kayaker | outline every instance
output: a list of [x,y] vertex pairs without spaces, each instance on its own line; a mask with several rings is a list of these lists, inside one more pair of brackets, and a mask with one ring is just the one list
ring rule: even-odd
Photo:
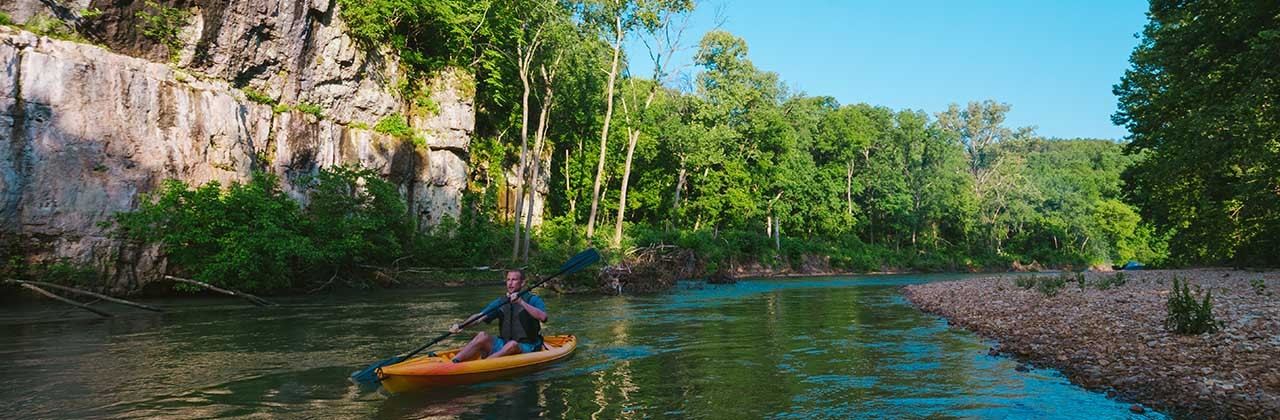
[[[481,358],[498,357],[538,351],[544,347],[540,333],[541,322],[547,321],[546,305],[540,297],[529,292],[520,297],[519,291],[525,284],[525,273],[519,269],[506,272],[506,287],[508,294],[495,300],[479,313],[474,314],[460,325],[456,324],[449,329],[455,334],[478,321],[491,322],[496,319],[500,322],[499,333],[496,337],[483,331],[479,333],[452,359],[454,363],[471,359],[477,355]],[[499,309],[491,311],[495,306]],[[486,318],[485,313],[491,313]]]

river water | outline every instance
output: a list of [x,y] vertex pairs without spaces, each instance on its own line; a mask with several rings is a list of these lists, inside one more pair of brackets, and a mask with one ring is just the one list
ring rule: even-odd
[[[435,417],[490,418],[885,418],[1164,418],[1159,413],[1131,414],[1127,404],[1075,386],[1052,370],[1015,371],[1016,361],[985,354],[991,343],[912,308],[898,290],[901,285],[958,278],[954,275],[897,275],[750,280],[726,286],[684,282],[675,293],[642,297],[545,296],[550,315],[543,334],[576,334],[581,342],[573,357],[527,376],[493,383],[396,396],[362,392],[346,380],[350,373],[373,362],[413,349],[505,291],[500,283],[472,288],[395,290],[277,299],[282,306],[260,309],[232,299],[174,299],[148,302],[171,310],[163,315],[98,303],[118,316],[104,321],[77,309],[49,304],[8,304],[0,310],[0,418],[412,418]],[[469,332],[438,345],[440,350],[462,344]]]

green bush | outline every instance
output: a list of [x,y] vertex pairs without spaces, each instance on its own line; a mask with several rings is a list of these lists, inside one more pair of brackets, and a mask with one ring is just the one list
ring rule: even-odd
[[1123,286],[1127,283],[1126,275],[1122,272],[1116,272],[1112,277],[1101,277],[1095,282],[1094,287],[1099,290],[1106,290]]
[[179,36],[183,27],[191,16],[190,12],[182,9],[160,5],[153,1],[146,1],[145,5],[147,9],[139,11],[134,15],[143,22],[140,26],[144,36],[165,46],[169,52],[171,60],[176,62],[183,47],[183,43]]
[[11,25],[13,24],[12,20],[8,14],[2,11],[0,11],[0,25]]
[[[281,190],[277,176],[259,171],[249,183],[234,183],[224,189],[217,181],[193,188],[180,181],[166,180],[158,191],[143,196],[138,211],[117,214],[105,224],[115,236],[138,243],[159,244],[174,269],[179,273],[209,283],[250,291],[266,291],[301,287],[316,279],[328,279],[336,272],[349,273],[363,264],[385,264],[402,255],[402,244],[408,240],[411,225],[395,186],[379,177],[373,171],[356,167],[341,166],[322,169],[309,183],[310,205],[304,210]],[[190,290],[188,286],[178,285],[179,289]]]
[[280,104],[273,107],[273,112],[278,114],[279,113],[289,112],[292,108],[288,105],[284,104]]
[[1068,277],[1065,273],[1058,276],[1022,276],[1015,279],[1015,285],[1025,290],[1034,289],[1050,297],[1054,296],[1065,287],[1068,281]]
[[406,212],[406,203],[400,198],[396,185],[384,180],[372,169],[344,165],[322,169],[309,183],[310,202],[304,214],[311,227],[308,235],[326,264],[338,271],[348,270],[359,264],[388,264],[402,254],[402,244],[407,244],[413,228]]
[[1257,278],[1250,281],[1250,285],[1253,290],[1257,295],[1261,296],[1266,295],[1270,295],[1270,293],[1266,291],[1266,286],[1264,278]]
[[248,100],[257,103],[269,105],[276,105],[277,101],[273,98],[266,94],[250,89],[246,88],[242,90]]
[[301,112],[313,115],[317,118],[322,119],[324,118],[322,108],[316,105],[304,103],[299,103],[296,107],[297,110]]
[[[1214,319],[1212,313],[1211,290],[1206,290],[1202,301],[1197,303],[1196,296],[1190,290],[1186,281],[1180,281],[1176,276],[1173,281],[1173,288],[1170,293],[1167,305],[1168,315],[1165,322],[1166,327],[1177,333],[1184,334],[1198,334],[1217,331],[1219,325]],[[1197,295],[1200,289],[1197,285],[1196,289]]]
[[[288,288],[300,273],[299,269],[320,260],[321,256],[311,240],[305,235],[306,225],[299,205],[281,191],[276,175],[257,172],[249,183],[234,183],[224,190],[216,180],[192,189],[182,181],[166,180],[157,192],[142,196],[138,211],[118,214],[113,219],[116,234],[135,242],[160,244],[170,263],[184,274],[207,283],[254,291]],[[178,284],[179,289],[191,290],[192,286]]]
[[376,124],[374,128],[376,132],[398,137],[405,137],[413,135],[414,132],[407,122],[403,115],[395,113],[385,117]]

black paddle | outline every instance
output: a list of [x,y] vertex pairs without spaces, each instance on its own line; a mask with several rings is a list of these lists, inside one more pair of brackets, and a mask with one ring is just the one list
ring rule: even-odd
[[[402,356],[398,356],[377,362],[364,369],[354,372],[349,379],[360,385],[367,385],[381,381],[376,371],[381,367],[402,362],[453,334],[452,332],[446,332],[424,345]],[[527,287],[518,293],[523,295],[549,281],[559,276],[574,273],[598,261],[600,256],[596,249],[591,248],[577,254],[562,265],[559,271]],[[480,319],[488,316],[492,312],[498,310],[501,305],[483,313]]]

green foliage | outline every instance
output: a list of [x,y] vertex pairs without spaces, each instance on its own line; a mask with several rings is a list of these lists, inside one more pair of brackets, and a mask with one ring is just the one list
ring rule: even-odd
[[353,129],[357,129],[366,130],[370,129],[370,127],[367,123],[363,122],[352,122],[347,126]]
[[8,14],[2,11],[0,11],[0,25],[12,25],[13,21],[12,20]]
[[165,6],[149,0],[145,2],[146,9],[138,11],[135,15],[141,22],[140,26],[144,36],[165,46],[169,52],[171,60],[176,62],[183,47],[183,42],[180,38],[181,29],[191,17],[191,13],[184,9]]
[[69,25],[56,17],[44,14],[37,14],[27,19],[21,27],[36,34],[53,38],[77,42],[86,42],[86,40]]
[[310,114],[314,116],[319,119],[324,119],[322,108],[317,105],[308,104],[304,103],[299,103],[295,108],[299,111],[305,113]]
[[1132,133],[1129,151],[1140,160],[1124,175],[1134,191],[1129,195],[1159,232],[1170,231],[1169,254],[1184,262],[1194,264],[1233,264],[1274,267],[1280,263],[1280,211],[1280,195],[1275,193],[1275,180],[1280,178],[1280,148],[1275,147],[1275,139],[1280,137],[1280,116],[1271,110],[1280,91],[1280,68],[1273,60],[1280,52],[1280,34],[1274,17],[1280,14],[1280,2],[1195,2],[1156,0],[1150,2],[1149,21],[1130,59],[1132,66],[1114,89],[1121,108],[1112,118]]
[[398,113],[394,113],[385,117],[373,127],[376,132],[398,137],[406,137],[414,135],[414,130],[408,124],[404,116]]
[[309,203],[305,216],[310,222],[311,228],[308,234],[322,258],[336,270],[348,269],[358,264],[386,264],[402,254],[402,244],[408,243],[413,226],[406,214],[406,206],[395,185],[383,179],[371,169],[344,165],[322,169],[309,183]]
[[1110,276],[1105,276],[1098,278],[1092,286],[1099,290],[1107,290],[1121,287],[1127,284],[1127,279],[1124,273],[1119,271]]
[[318,275],[329,276],[336,272],[350,272],[362,264],[384,264],[401,255],[411,228],[405,214],[405,205],[394,186],[367,169],[341,166],[323,169],[309,183],[310,205],[304,210],[281,190],[276,175],[257,172],[249,183],[233,183],[225,189],[216,181],[192,188],[180,181],[166,180],[157,192],[143,196],[138,211],[116,214],[112,221],[104,224],[114,235],[137,243],[160,244],[172,267],[198,280],[248,291],[265,291],[301,287]]
[[1203,300],[1198,303],[1196,297],[1202,289],[1197,285],[1194,295],[1190,290],[1186,281],[1182,281],[1180,286],[1179,278],[1175,277],[1173,281],[1173,286],[1167,304],[1168,315],[1165,322],[1166,327],[1177,333],[1192,335],[1218,331],[1219,323],[1214,320],[1212,312],[1211,290],[1205,290]]
[[1070,277],[1065,273],[1055,276],[1022,276],[1015,278],[1015,285],[1025,290],[1035,289],[1045,295],[1052,297],[1065,288]]
[[88,8],[81,11],[80,16],[83,19],[94,19],[103,15],[104,12],[100,9],[96,8]]
[[268,95],[245,87],[242,91],[245,95],[247,99],[253,102],[263,104],[275,106],[277,104],[276,100]]
[[298,268],[317,261],[321,256],[306,233],[306,224],[299,206],[279,189],[277,176],[258,172],[251,181],[244,184],[234,183],[224,190],[216,180],[193,189],[181,181],[166,180],[157,192],[142,196],[138,211],[118,214],[114,217],[115,233],[123,238],[141,243],[159,243],[171,264],[197,280],[249,290],[268,290],[289,287],[299,273]]
[[279,104],[273,107],[273,112],[278,114],[281,113],[288,112],[293,108],[286,104]]
[[1266,284],[1264,278],[1257,278],[1250,281],[1250,287],[1252,288],[1256,295],[1263,296],[1269,296],[1272,294],[1266,290]]

